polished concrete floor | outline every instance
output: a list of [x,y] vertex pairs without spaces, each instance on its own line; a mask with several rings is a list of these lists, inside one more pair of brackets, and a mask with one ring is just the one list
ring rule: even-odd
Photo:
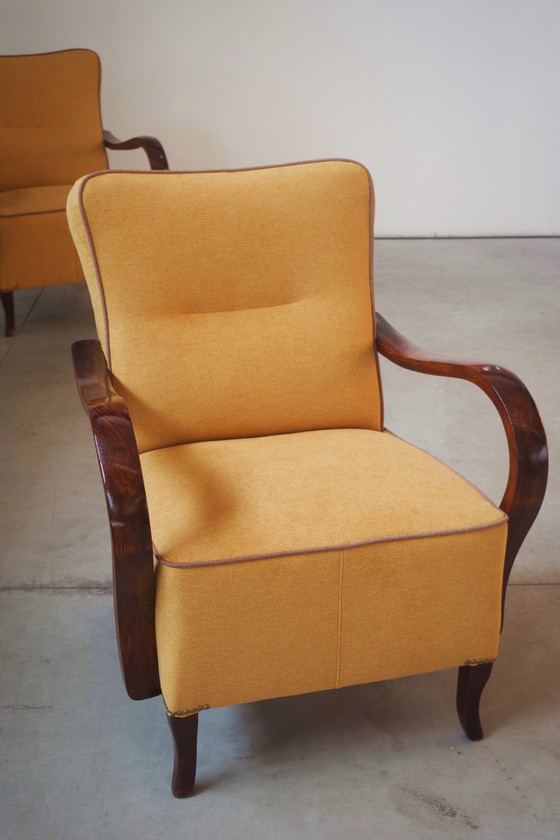
[[[504,364],[518,373],[533,393],[549,435],[552,469],[546,503],[518,558],[509,592],[501,652],[481,704],[486,740],[471,744],[462,734],[454,713],[455,673],[443,672],[330,692],[209,711],[200,716],[198,793],[192,800],[175,801],[168,790],[173,751],[160,698],[133,704],[121,685],[113,630],[108,529],[90,431],[73,384],[69,351],[71,341],[95,335],[86,289],[83,285],[25,292],[17,296],[18,330],[15,339],[0,339],[1,459],[1,615],[3,662],[1,708],[2,838],[10,840],[89,840],[191,838],[198,840],[289,840],[299,838],[402,840],[476,836],[484,840],[560,837],[560,682],[560,578],[557,523],[560,497],[558,462],[560,395],[558,374],[560,306],[560,239],[512,240],[379,241],[376,252],[376,301],[379,311],[414,342],[445,354]],[[484,395],[469,384],[408,373],[383,363],[387,425],[395,432],[440,456],[499,501],[507,470],[507,451],[497,413]]]

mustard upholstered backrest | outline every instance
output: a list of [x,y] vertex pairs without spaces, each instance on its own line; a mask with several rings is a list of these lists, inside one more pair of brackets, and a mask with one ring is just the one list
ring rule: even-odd
[[68,218],[93,300],[98,332],[118,391],[126,399],[134,422],[140,451],[198,440],[242,437],[333,427],[381,428],[381,402],[373,340],[373,319],[371,286],[373,193],[368,171],[355,162],[334,160],[249,170],[185,173],[162,172],[136,173],[107,172],[84,178],[74,186],[68,201]]
[[86,173],[107,168],[107,160],[103,145],[99,100],[100,76],[99,57],[91,50],[73,49],[58,52],[30,55],[0,56],[0,190],[9,190],[37,186],[70,184]]

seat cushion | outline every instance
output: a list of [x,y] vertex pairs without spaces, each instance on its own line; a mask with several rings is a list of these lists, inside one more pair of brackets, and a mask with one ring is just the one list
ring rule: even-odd
[[40,186],[0,192],[0,218],[40,213],[65,212],[67,197],[72,185],[59,185],[55,186]]
[[508,518],[468,482],[434,458],[386,432],[357,429],[330,429],[283,435],[196,443],[145,452],[141,457],[157,560],[156,626],[162,692],[171,714],[191,713],[197,709],[372,681],[495,658],[499,633],[501,585]]
[[3,291],[34,287],[80,282],[84,279],[79,260],[68,227],[65,209],[66,201],[71,185],[59,185],[27,188],[0,192],[0,287]]

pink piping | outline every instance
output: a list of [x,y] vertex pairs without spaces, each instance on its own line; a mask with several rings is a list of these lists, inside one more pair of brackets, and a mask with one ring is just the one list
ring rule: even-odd
[[508,523],[508,516],[504,513],[502,518],[496,521],[482,525],[444,531],[438,531],[400,535],[393,535],[374,539],[328,546],[306,548],[228,558],[204,561],[184,562],[172,562],[165,559],[158,551],[155,545],[153,547],[154,555],[161,564],[173,568],[193,568],[253,561],[288,556],[294,556],[355,548],[370,545],[443,536],[455,535],[485,530]]

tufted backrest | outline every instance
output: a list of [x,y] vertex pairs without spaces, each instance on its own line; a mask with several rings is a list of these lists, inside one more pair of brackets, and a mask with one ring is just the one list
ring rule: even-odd
[[100,64],[98,56],[89,49],[72,49],[57,52],[31,55],[0,55],[0,190],[5,191],[28,187],[70,184],[86,173],[107,168],[107,160],[103,144],[99,99],[100,79]]
[[373,190],[367,169],[352,161],[332,160],[248,170],[208,172],[107,172],[82,178],[70,193],[67,210],[70,227],[81,259],[95,311],[97,329],[117,388],[129,406],[141,452],[185,442],[338,427],[381,428],[381,400],[373,342],[372,273]]

